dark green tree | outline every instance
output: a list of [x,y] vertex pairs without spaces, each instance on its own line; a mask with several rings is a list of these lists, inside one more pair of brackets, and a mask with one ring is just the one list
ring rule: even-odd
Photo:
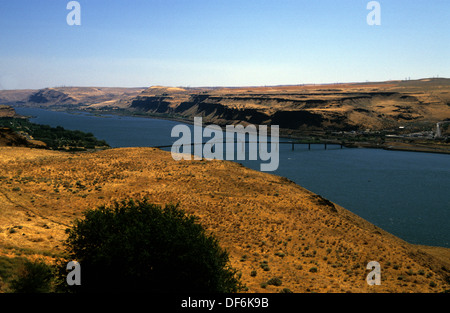
[[188,214],[176,205],[167,205],[163,208],[149,203],[145,200],[137,201],[130,200],[116,203],[110,207],[103,206],[86,211],[82,220],[77,220],[70,230],[66,243],[71,259],[79,262],[81,266],[81,285],[67,287],[74,292],[209,292],[237,292],[243,287],[236,276],[236,272],[229,264],[228,253],[219,246],[218,242],[212,235],[208,235],[194,216]]

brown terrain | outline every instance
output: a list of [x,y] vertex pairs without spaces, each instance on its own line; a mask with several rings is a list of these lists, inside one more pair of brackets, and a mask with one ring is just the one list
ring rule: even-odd
[[[62,241],[67,237],[65,231],[84,210],[127,198],[146,198],[155,203],[180,203],[181,207],[199,217],[201,223],[218,238],[221,245],[229,251],[232,265],[239,270],[249,292],[278,292],[286,288],[294,292],[393,292],[436,293],[450,290],[450,249],[412,245],[373,225],[343,208],[307,190],[284,178],[251,170],[234,163],[225,161],[174,161],[169,153],[153,148],[112,149],[89,153],[67,153],[33,148],[45,143],[35,142],[4,127],[0,132],[0,261],[20,257],[32,258],[44,257],[50,262],[63,253]],[[376,143],[380,148],[446,152],[450,151],[448,140],[394,138],[408,133],[433,131],[437,122],[442,122],[442,137],[449,136],[450,106],[450,79],[425,79],[416,81],[323,85],[225,88],[171,88],[167,87],[121,88],[66,87],[37,90],[0,91],[0,104],[32,106],[60,110],[72,109],[124,114],[135,114],[189,121],[195,116],[203,116],[204,122],[222,125],[233,123],[278,124],[287,135],[346,133],[347,137],[355,134],[395,130],[393,138],[386,137]],[[369,271],[365,267],[369,261],[378,261],[381,266],[382,282],[381,286],[368,286],[365,279]],[[0,105],[0,117],[18,117],[12,108]],[[270,278],[280,278],[281,286],[266,285]],[[0,292],[7,290],[0,278]]]
[[78,109],[100,111],[117,111],[123,113],[148,114],[190,120],[195,116],[203,116],[205,123],[228,124],[243,123],[280,125],[280,128],[292,133],[303,131],[334,131],[369,130],[374,131],[403,128],[414,130],[433,129],[437,122],[450,121],[450,79],[439,78],[408,81],[393,81],[374,83],[358,83],[315,85],[274,86],[266,87],[238,87],[182,88],[154,86],[149,88],[115,88],[71,87],[48,88],[40,90],[12,90],[0,91],[0,104],[15,104],[56,109]]
[[11,107],[6,105],[0,105],[0,117],[8,117],[19,118],[23,118],[15,112],[14,108]]
[[[192,88],[153,86],[146,88],[62,87],[37,90],[12,90],[0,91],[0,104],[19,105],[46,108],[56,110],[85,110],[98,113],[112,113],[128,115],[136,115],[174,119],[189,123],[193,121],[193,117],[202,115],[204,124],[213,123],[222,126],[230,124],[280,125],[280,135],[303,140],[321,140],[344,143],[350,146],[371,147],[389,149],[450,153],[450,143],[444,139],[450,135],[450,79],[442,78],[431,78],[418,80],[315,85],[301,85],[258,87],[204,87]],[[434,140],[437,122],[441,123],[442,140]]]
[[268,124],[279,125],[283,129],[292,131],[355,130],[369,130],[376,131],[408,126],[414,129],[420,129],[423,124],[450,120],[450,79],[430,79],[429,80],[364,84],[360,83],[350,84],[294,86],[234,88],[191,89],[157,87],[151,87],[129,102],[128,109],[163,114],[172,114],[184,117],[203,116],[205,121],[222,125],[244,121],[253,124]]
[[[28,138],[22,134],[17,133],[13,131],[9,128],[4,127],[0,127],[0,146],[6,146],[29,147],[44,147],[47,145],[40,141],[35,140]],[[16,113],[12,107],[4,105],[0,105],[0,117],[24,118]]]
[[112,103],[119,104],[125,99],[137,95],[146,88],[90,87],[57,87],[55,88],[49,88],[38,90],[6,90],[0,91],[0,104],[9,105],[31,105],[36,107],[49,108],[83,109],[83,108],[94,104],[102,106],[106,106]]
[[[379,293],[391,292],[436,293],[450,290],[450,249],[412,245],[390,234],[346,210],[284,178],[252,170],[229,161],[174,161],[170,153],[153,148],[132,148],[112,149],[90,153],[73,153],[18,147],[0,147],[0,257],[14,258],[18,256],[30,258],[45,257],[50,261],[63,252],[62,240],[66,238],[65,230],[86,209],[128,198],[148,198],[150,202],[161,204],[179,203],[182,208],[199,217],[200,223],[218,238],[220,245],[228,250],[232,265],[240,272],[249,292],[278,292],[286,288],[294,292],[342,293],[346,292]],[[381,286],[368,286],[366,282],[367,271],[366,266],[369,261],[378,261],[381,266]],[[270,278],[280,278],[281,286],[265,285]]]

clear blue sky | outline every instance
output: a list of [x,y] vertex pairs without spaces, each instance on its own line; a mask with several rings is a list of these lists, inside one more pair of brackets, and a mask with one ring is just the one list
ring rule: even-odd
[[41,88],[59,86],[122,86],[126,87],[159,85],[178,86],[230,86],[349,82],[431,77],[450,77],[450,0],[381,0],[381,26],[369,26],[366,21],[368,0],[113,0],[79,0],[81,7],[81,26],[69,26],[66,22],[68,0],[0,0],[0,89]]

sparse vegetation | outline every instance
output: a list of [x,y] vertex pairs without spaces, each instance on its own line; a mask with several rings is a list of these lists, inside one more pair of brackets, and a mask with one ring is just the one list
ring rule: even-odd
[[269,279],[267,282],[268,285],[281,286],[282,284],[282,282],[280,278],[276,277]]
[[270,269],[270,268],[267,261],[265,260],[260,263],[260,267],[265,271],[269,271]]
[[[38,255],[48,260],[63,256],[65,250],[61,243],[68,236],[63,230],[73,226],[74,219],[85,220],[83,212],[123,198],[141,199],[147,197],[153,203],[179,203],[191,214],[195,214],[208,235],[212,233],[229,253],[230,264],[240,272],[235,274],[248,288],[248,292],[280,292],[285,286],[294,292],[304,292],[308,290],[315,292],[374,292],[364,281],[367,262],[373,260],[382,261],[382,285],[376,289],[382,292],[442,292],[449,289],[442,268],[445,264],[422,247],[419,254],[416,247],[382,234],[373,234],[373,226],[344,210],[334,214],[322,209],[307,191],[278,177],[250,170],[229,162],[174,162],[169,153],[148,148],[110,149],[93,153],[71,154],[55,151],[20,148],[0,148],[0,189],[2,197],[2,210],[0,217],[0,291],[9,291],[8,283],[17,273],[18,259],[25,256],[32,260]],[[273,277],[281,278],[283,285],[279,287],[266,284]],[[6,255],[14,261],[1,263],[1,255]],[[273,198],[274,185],[282,197]],[[308,271],[313,267],[319,269],[315,274]],[[82,283],[88,274],[82,270]],[[137,230],[128,233],[140,237]],[[405,280],[396,280],[400,274]],[[429,285],[432,280],[436,287]],[[16,186],[20,191],[12,191]]]

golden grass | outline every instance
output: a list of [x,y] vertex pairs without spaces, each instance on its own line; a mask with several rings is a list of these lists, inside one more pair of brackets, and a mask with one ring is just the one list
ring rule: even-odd
[[[229,251],[232,265],[239,270],[249,292],[278,292],[285,287],[294,292],[440,292],[450,289],[445,277],[449,274],[441,268],[448,266],[448,249],[436,249],[411,245],[369,223],[341,207],[328,205],[314,194],[284,178],[255,171],[227,161],[174,161],[169,153],[154,148],[130,148],[114,149],[93,153],[72,154],[34,149],[1,147],[0,153],[0,251],[7,255],[11,248],[24,249],[38,253],[57,254],[64,250],[60,242],[66,238],[64,230],[87,209],[126,198],[148,198],[150,202],[162,204],[179,202],[182,208],[197,216],[206,229],[217,237],[221,245]],[[365,279],[369,272],[365,266],[373,259],[381,264],[382,282],[381,286],[368,286]],[[282,286],[263,285],[272,277],[280,277]],[[318,272],[309,270],[314,267]]]

